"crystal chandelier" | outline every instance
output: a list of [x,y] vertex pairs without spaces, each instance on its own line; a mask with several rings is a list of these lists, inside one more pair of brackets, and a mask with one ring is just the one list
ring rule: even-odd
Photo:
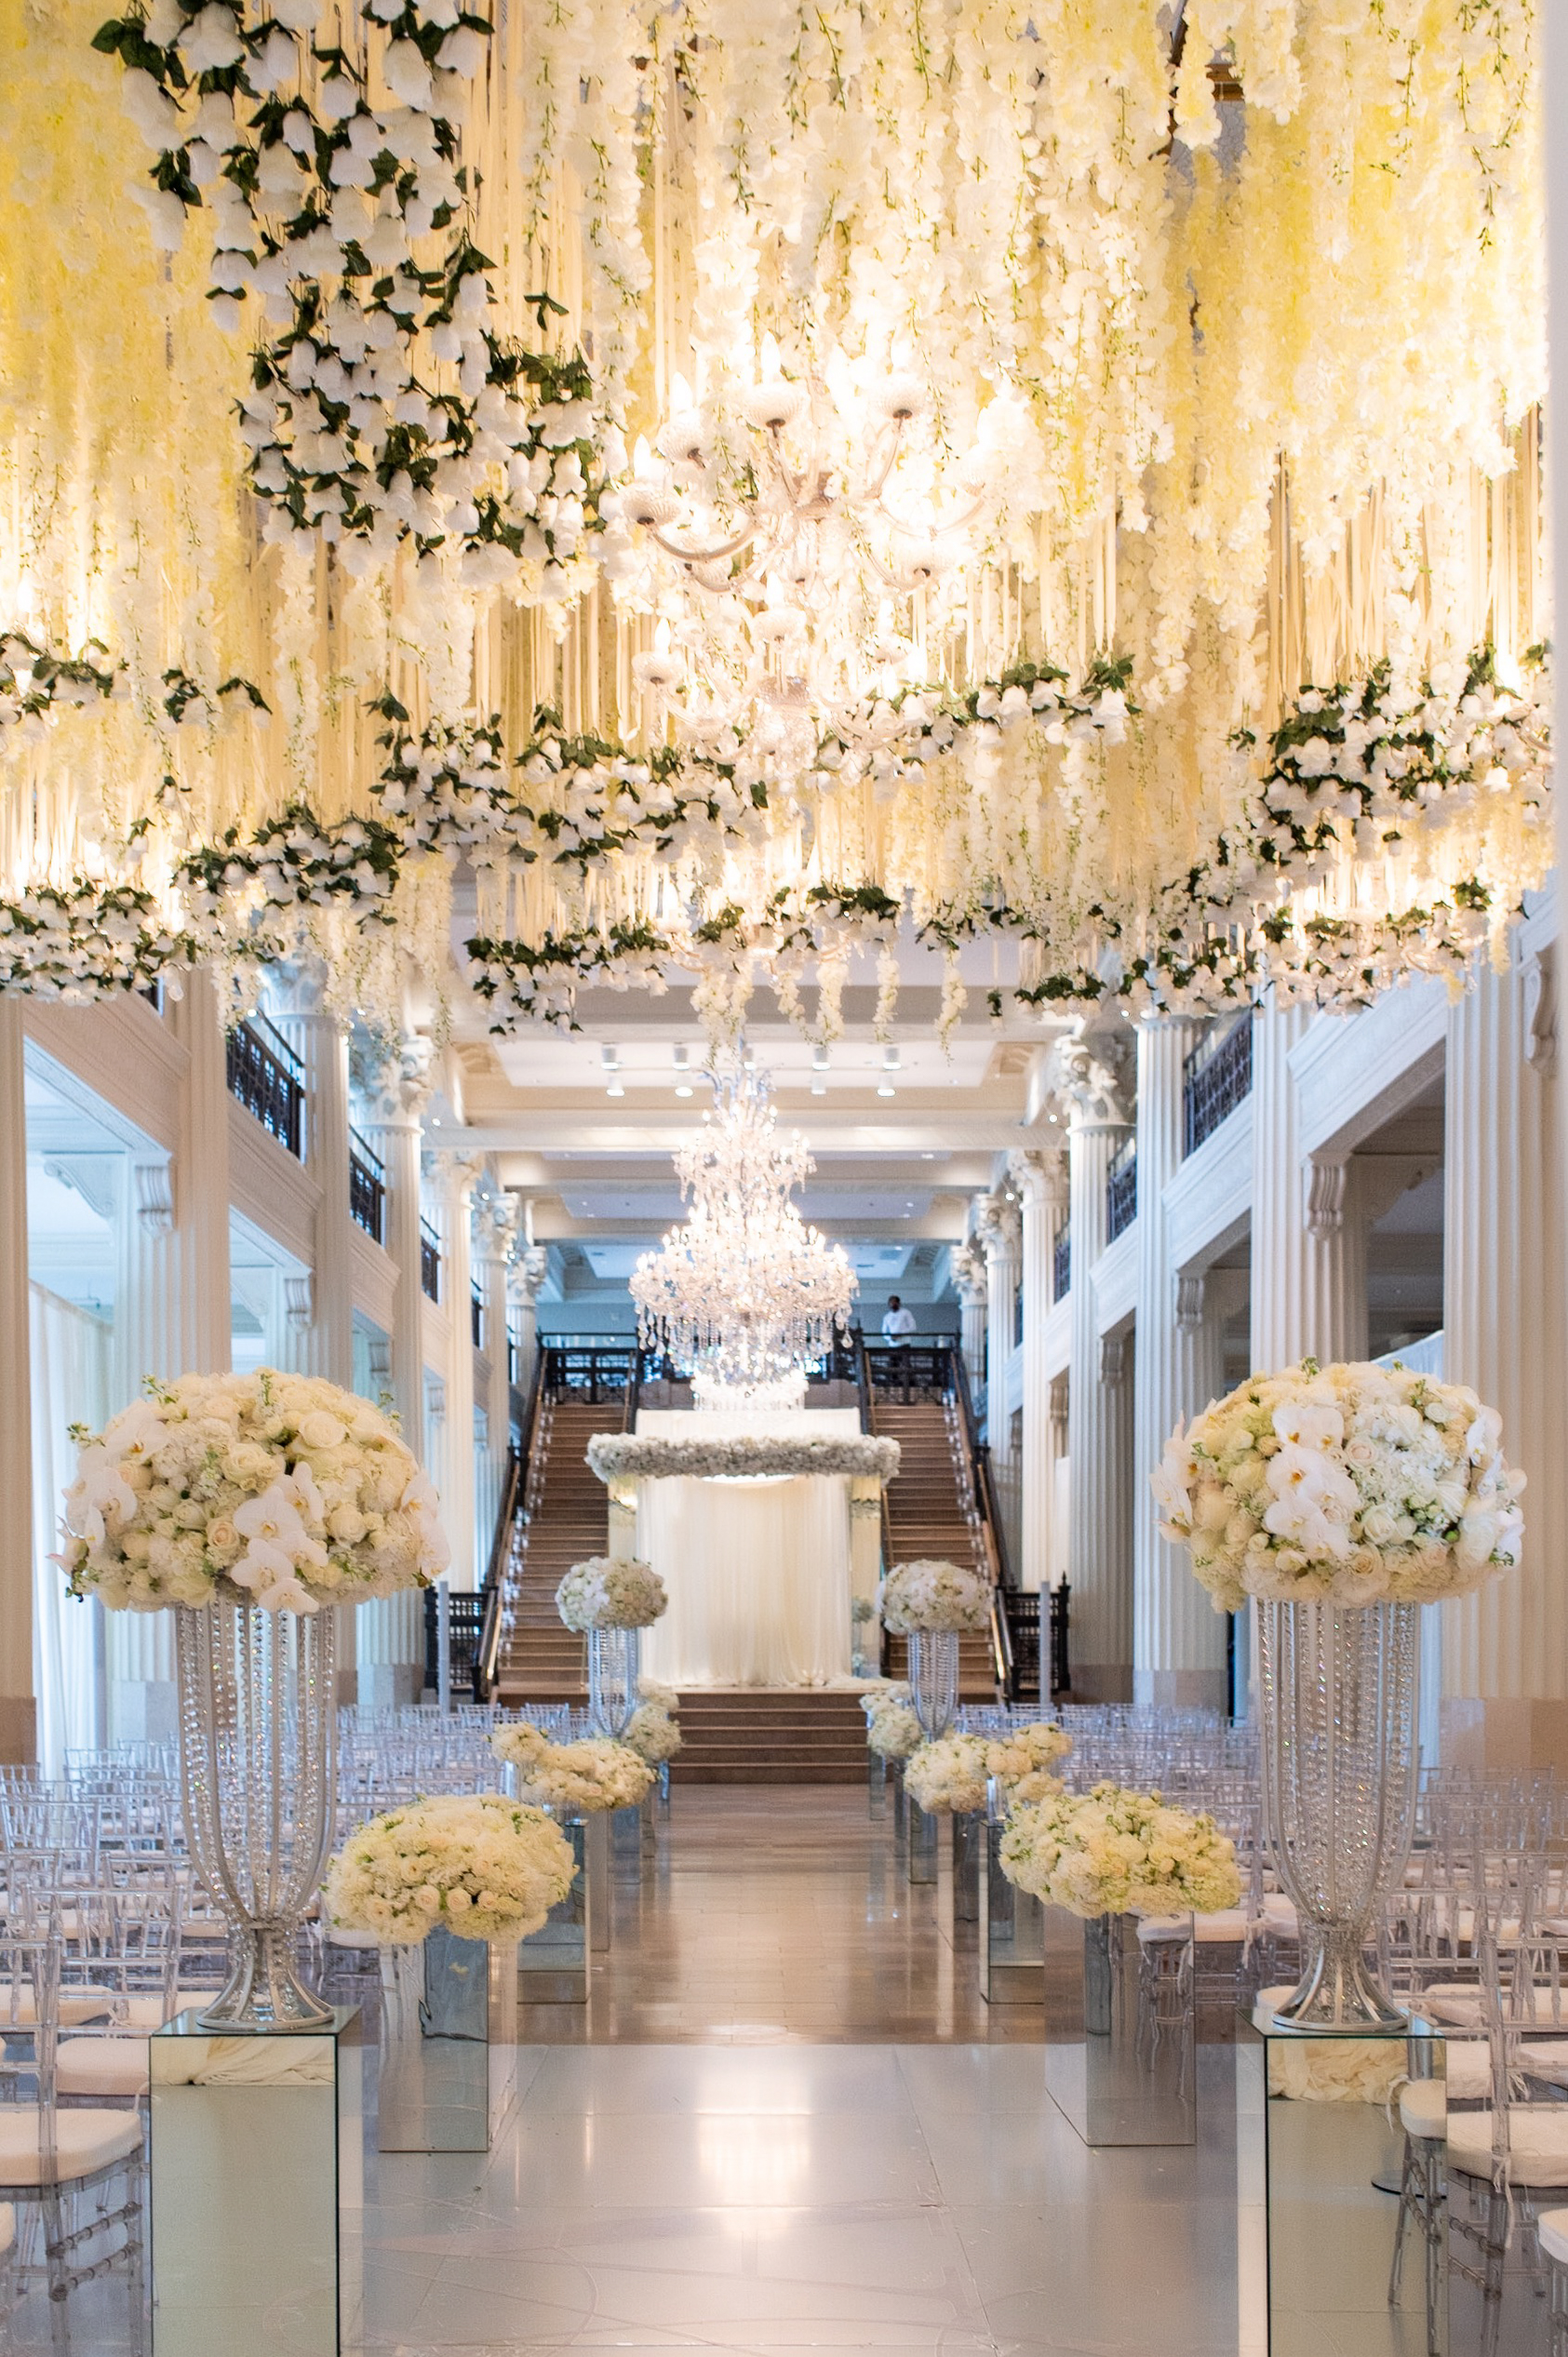
[[734,395],[723,419],[698,405],[677,378],[675,408],[650,448],[638,440],[633,479],[621,494],[621,517],[644,535],[642,580],[630,590],[658,614],[654,648],[633,661],[637,682],[693,744],[739,738],[789,776],[813,758],[822,734],[867,727],[875,705],[932,676],[932,652],[964,604],[965,529],[980,513],[988,462],[984,427],[965,465],[945,484],[930,442],[912,432],[930,407],[919,379],[892,372],[865,395],[856,396],[846,364],[805,382],[784,375],[771,337],[764,339],[761,382]]
[[848,1323],[857,1283],[844,1252],[805,1225],[789,1197],[815,1166],[801,1136],[778,1131],[768,1076],[744,1069],[712,1077],[717,1106],[698,1137],[674,1157],[689,1217],[666,1236],[658,1251],[640,1257],[629,1279],[644,1346],[664,1349],[691,1372],[698,1407],[800,1406],[807,1367]]

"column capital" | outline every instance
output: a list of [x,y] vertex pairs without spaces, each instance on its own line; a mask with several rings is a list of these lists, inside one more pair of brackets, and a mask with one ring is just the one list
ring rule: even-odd
[[1069,1129],[1076,1132],[1132,1127],[1132,1119],[1124,1102],[1120,1078],[1110,1060],[1081,1038],[1059,1040],[1055,1049],[1059,1090],[1069,1105]]
[[1127,1353],[1125,1338],[1119,1335],[1103,1335],[1100,1340],[1100,1380],[1103,1386],[1113,1389],[1120,1386],[1125,1379],[1127,1369]]
[[1321,1240],[1337,1234],[1344,1226],[1349,1192],[1350,1157],[1337,1158],[1311,1158],[1306,1166],[1306,1225],[1310,1236]]
[[1008,1177],[1023,1203],[1032,1205],[1041,1204],[1063,1211],[1066,1206],[1068,1184],[1065,1154],[1060,1147],[1041,1149],[1017,1149],[1008,1156]]
[[1192,1333],[1199,1331],[1203,1324],[1207,1286],[1205,1272],[1179,1272],[1174,1279],[1174,1322],[1178,1332]]
[[132,1198],[137,1219],[148,1235],[170,1234],[173,1226],[174,1206],[170,1160],[165,1156],[153,1159],[131,1159],[130,1170]]
[[508,1299],[524,1308],[532,1308],[536,1304],[548,1272],[547,1252],[543,1246],[529,1245],[523,1248],[509,1266],[507,1276]]
[[1021,1248],[1021,1218],[1019,1203],[1012,1194],[998,1190],[978,1199],[975,1225],[988,1257],[1016,1257]]
[[386,1128],[419,1126],[435,1091],[435,1044],[425,1034],[409,1033],[379,1058],[366,1063],[361,1078],[369,1103],[368,1118],[373,1126]]
[[314,1274],[308,1271],[302,1275],[286,1275],[282,1280],[287,1325],[295,1332],[302,1332],[310,1327],[314,1317],[315,1289]]
[[1555,944],[1550,943],[1523,958],[1522,976],[1525,1062],[1543,1078],[1550,1078],[1556,1074],[1559,1041]]
[[972,1240],[954,1247],[949,1257],[953,1280],[965,1307],[981,1307],[986,1303],[988,1287],[984,1254]]
[[475,1200],[472,1212],[475,1258],[482,1263],[507,1263],[511,1260],[519,1227],[520,1207],[516,1197],[503,1192],[485,1192]]
[[347,1028],[337,1011],[330,1005],[328,993],[329,974],[326,960],[318,956],[306,955],[282,962],[271,970],[270,982],[279,1020],[323,1021],[338,1031]]
[[422,1154],[422,1172],[443,1186],[461,1207],[462,1199],[479,1182],[485,1173],[485,1158],[481,1155],[465,1155],[455,1145],[427,1147]]

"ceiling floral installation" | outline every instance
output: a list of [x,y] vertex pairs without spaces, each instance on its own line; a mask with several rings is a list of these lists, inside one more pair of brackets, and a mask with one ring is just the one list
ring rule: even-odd
[[878,952],[889,1018],[901,936],[945,953],[944,1024],[963,1011],[958,954],[976,938],[1008,941],[1006,996],[1219,1007],[1264,987],[1351,1000],[1411,971],[1460,971],[1549,866],[1539,436],[1545,386],[1538,11],[1526,0],[1187,0],[1177,45],[1149,0],[986,0],[935,13],[916,0],[154,0],[105,20],[102,0],[25,0],[8,52],[0,269],[0,986],[87,997],[208,959],[235,983],[308,944],[327,954],[341,1012],[392,1024],[410,975],[481,993],[496,1024],[570,1019],[583,983],[657,989],[690,972],[715,1036],[733,1038],[757,984],[830,1037],[852,953]]

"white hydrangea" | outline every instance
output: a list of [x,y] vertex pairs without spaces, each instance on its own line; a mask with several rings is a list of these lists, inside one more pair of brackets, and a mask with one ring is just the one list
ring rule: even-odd
[[1083,1797],[1058,1789],[1014,1809],[999,1847],[1002,1870],[1018,1887],[1085,1919],[1109,1913],[1160,1915],[1221,1912],[1239,1904],[1241,1884],[1232,1843],[1210,1816],[1167,1806],[1158,1791],[1145,1794],[1104,1782]]
[[885,1628],[894,1634],[980,1630],[989,1626],[990,1596],[988,1586],[976,1571],[939,1559],[919,1559],[894,1566],[881,1585],[878,1610]]
[[868,1747],[886,1760],[907,1759],[922,1742],[922,1732],[911,1701],[908,1684],[893,1682],[863,1696],[863,1705],[867,1720]]
[[520,1798],[568,1815],[592,1814],[641,1804],[654,1779],[654,1768],[624,1741],[595,1737],[561,1744],[554,1743],[526,1720],[499,1726],[489,1740],[496,1755],[516,1767]]
[[1249,1595],[1280,1601],[1329,1597],[1340,1603],[1427,1602],[1472,1591],[1519,1560],[1522,1519],[1516,1503],[1525,1479],[1502,1460],[1500,1417],[1471,1390],[1396,1367],[1354,1362],[1320,1368],[1310,1359],[1283,1374],[1251,1379],[1172,1437],[1152,1482],[1163,1514],[1162,1533],[1188,1549],[1194,1570],[1220,1610],[1237,1611]]
[[573,1565],[558,1586],[556,1600],[560,1616],[567,1628],[581,1632],[608,1628],[640,1628],[653,1624],[667,1609],[668,1598],[663,1581],[648,1563],[639,1560],[595,1557]]
[[539,1808],[518,1805],[494,1794],[440,1796],[377,1817],[355,1832],[329,1865],[325,1895],[328,1920],[340,1929],[373,1935],[385,1945],[402,1945],[421,1941],[439,1923],[462,1937],[500,1943],[519,1939],[542,1927],[552,1907],[568,1895],[576,1871],[571,1848],[557,1827]]
[[449,1562],[436,1491],[386,1416],[378,1408],[326,1380],[263,1369],[252,1373],[182,1376],[167,1385],[149,1380],[147,1396],[124,1408],[96,1437],[80,1430],[76,1479],[65,1494],[63,1562],[73,1595],[95,1594],[110,1609],[151,1610],[226,1601],[311,1614],[324,1604],[355,1603],[429,1585]]
[[957,1734],[918,1744],[908,1758],[905,1779],[907,1791],[926,1811],[977,1811],[986,1806],[988,1782],[995,1777],[1012,1799],[1040,1800],[1063,1789],[1048,1771],[1072,1749],[1071,1739],[1062,1728],[1047,1721],[1015,1729],[1001,1736]]

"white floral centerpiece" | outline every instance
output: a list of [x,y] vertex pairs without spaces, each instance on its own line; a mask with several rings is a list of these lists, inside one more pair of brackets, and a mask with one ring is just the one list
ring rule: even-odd
[[1018,1887],[1085,1919],[1123,1912],[1158,1916],[1224,1911],[1239,1904],[1241,1885],[1232,1843],[1207,1814],[1197,1815],[1165,1804],[1159,1791],[1146,1794],[1104,1782],[1083,1797],[1060,1790],[1014,1809],[999,1847],[1002,1870]]
[[436,1518],[437,1493],[388,1419],[379,1409],[325,1380],[263,1369],[248,1374],[185,1375],[167,1384],[149,1381],[147,1394],[114,1416],[99,1435],[74,1427],[79,1449],[76,1478],[65,1497],[66,1547],[61,1558],[73,1595],[96,1595],[109,1609],[146,1611],[225,1601],[310,1614],[325,1604],[351,1604],[428,1585],[446,1568],[450,1554]]
[[719,1435],[694,1438],[613,1433],[592,1436],[585,1453],[592,1471],[608,1486],[660,1478],[726,1479],[835,1474],[890,1481],[897,1473],[900,1458],[898,1442],[855,1432],[845,1436],[803,1433],[799,1436]]
[[324,1895],[329,1921],[342,1930],[372,1935],[385,1946],[421,1942],[439,1924],[458,1937],[505,1944],[537,1931],[571,1888],[575,1868],[570,1846],[556,1825],[538,1808],[518,1805],[496,1794],[441,1796],[376,1816],[351,1837],[330,1865]]
[[1329,1600],[1340,1604],[1423,1603],[1470,1592],[1518,1560],[1522,1518],[1515,1503],[1524,1480],[1502,1458],[1500,1417],[1467,1388],[1393,1367],[1359,1362],[1320,1367],[1308,1359],[1282,1374],[1250,1379],[1172,1437],[1153,1481],[1166,1537],[1187,1547],[1195,1573],[1221,1611],[1238,1611],[1249,1596],[1279,1601]]
[[600,1813],[641,1804],[654,1779],[654,1767],[623,1741],[591,1736],[564,1744],[554,1743],[527,1721],[503,1725],[491,1734],[491,1748],[500,1758],[516,1767],[520,1799],[570,1815]]
[[908,1760],[905,1779],[909,1794],[927,1812],[972,1812],[986,1807],[988,1782],[994,1778],[1006,1788],[1010,1799],[1038,1800],[1063,1789],[1049,1772],[1073,1748],[1065,1729],[1046,1721],[1013,1729],[1007,1735],[952,1734],[920,1744]]
[[678,1754],[683,1741],[678,1722],[679,1695],[675,1689],[645,1678],[638,1682],[638,1703],[622,1740],[651,1767],[658,1768]]
[[883,1626],[892,1634],[962,1632],[985,1629],[989,1623],[990,1595],[986,1583],[972,1569],[939,1559],[918,1559],[893,1567],[881,1585],[878,1602]]
[[606,1629],[636,1629],[652,1625],[667,1610],[668,1597],[663,1581],[648,1563],[637,1559],[594,1557],[573,1565],[558,1586],[556,1601],[565,1627],[580,1633]]
[[868,1747],[886,1760],[905,1760],[918,1748],[922,1739],[919,1722],[909,1697],[910,1690],[906,1684],[891,1684],[862,1696],[867,1721]]

